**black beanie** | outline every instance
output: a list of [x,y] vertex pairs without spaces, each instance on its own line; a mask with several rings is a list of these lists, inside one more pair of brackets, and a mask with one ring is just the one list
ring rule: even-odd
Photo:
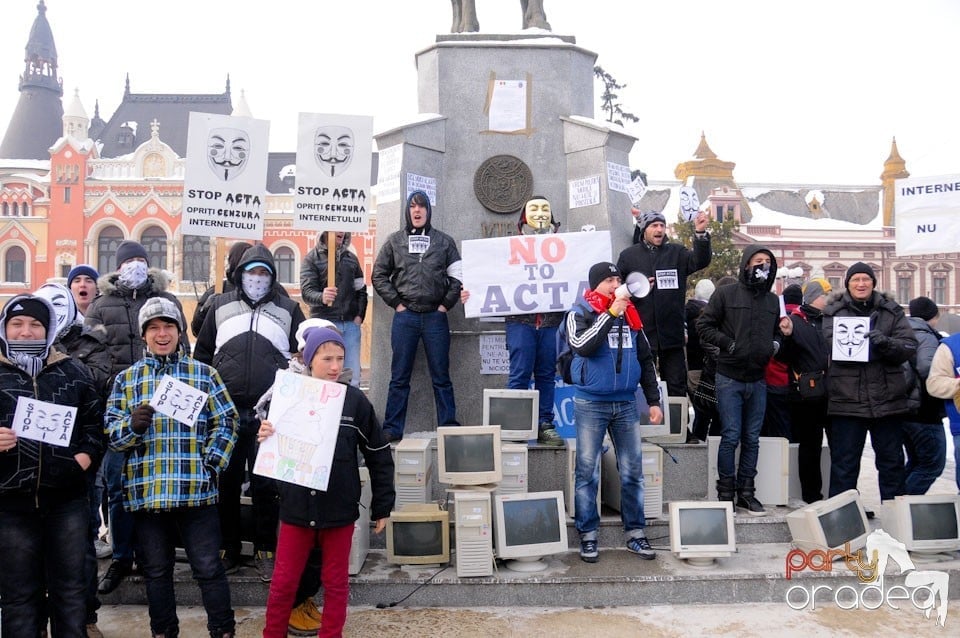
[[607,278],[613,276],[620,276],[620,272],[615,264],[608,262],[601,262],[592,266],[589,271],[588,280],[590,289],[594,289],[603,281]]
[[6,321],[18,316],[28,316],[38,320],[43,324],[45,331],[49,331],[51,317],[49,307],[42,301],[35,298],[27,297],[15,302],[12,306],[7,309],[6,316]]
[[922,296],[909,301],[909,313],[911,317],[916,317],[926,321],[934,318],[939,315],[939,309],[936,303],[928,297]]
[[803,301],[803,294],[801,286],[797,284],[792,284],[783,289],[782,296],[785,304],[789,304],[800,305]]
[[143,258],[149,266],[149,259],[146,251],[140,243],[132,240],[124,240],[118,247],[116,253],[116,263],[118,267],[128,260],[135,258]]
[[848,289],[849,287],[849,282],[853,275],[858,274],[865,274],[869,275],[875,287],[877,282],[873,269],[867,264],[863,262],[857,262],[848,268],[844,281],[844,287]]

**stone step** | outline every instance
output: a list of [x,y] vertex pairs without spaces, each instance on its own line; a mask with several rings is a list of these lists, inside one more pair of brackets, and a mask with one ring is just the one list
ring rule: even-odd
[[[600,607],[666,604],[784,602],[784,613],[793,613],[785,602],[788,594],[794,607],[806,606],[812,587],[816,587],[817,604],[832,604],[834,594],[844,585],[847,598],[863,588],[855,572],[850,571],[842,561],[831,564],[831,571],[799,571],[786,580],[785,565],[791,546],[786,543],[740,544],[734,555],[719,560],[713,568],[692,567],[671,554],[664,542],[655,541],[656,559],[648,562],[622,549],[601,549],[599,563],[585,564],[574,550],[546,558],[546,570],[532,574],[511,571],[499,562],[492,576],[465,578],[457,577],[455,563],[441,567],[388,565],[383,550],[371,550],[360,573],[351,579],[350,605],[408,605],[420,607],[489,607],[502,606]],[[270,586],[260,581],[252,565],[229,577],[234,606],[263,606]],[[111,595],[102,597],[104,604],[147,604],[142,579],[132,575]],[[186,563],[178,562],[175,571],[176,597],[179,605],[201,605],[199,592]],[[949,575],[947,595],[949,599],[960,599],[960,556],[954,554],[951,560],[918,568],[941,571]],[[882,581],[884,589],[904,582],[892,560]],[[879,596],[873,592],[867,600],[875,606]],[[900,605],[910,605],[910,600],[901,600]]]

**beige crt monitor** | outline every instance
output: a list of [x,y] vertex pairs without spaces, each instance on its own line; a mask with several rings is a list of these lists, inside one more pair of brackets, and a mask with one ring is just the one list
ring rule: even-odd
[[499,425],[501,429],[501,439],[505,441],[528,441],[537,438],[539,418],[539,391],[524,389],[499,389],[487,388],[483,390],[482,405],[482,416],[484,425]]
[[502,478],[501,428],[496,425],[437,427],[438,479],[441,483],[452,485],[480,485],[500,482]]
[[715,565],[715,559],[729,557],[736,549],[733,503],[726,501],[719,502],[701,501],[672,501],[669,505],[669,522],[671,551],[679,558],[687,561],[689,565],[697,567],[711,567]]
[[828,499],[816,502],[791,512],[785,517],[792,536],[794,546],[804,551],[819,550],[844,550],[848,547],[851,553],[864,547],[871,529],[858,492],[853,488]]
[[445,564],[449,562],[449,515],[447,511],[441,510],[436,503],[429,504],[408,504],[398,511],[392,512],[386,524],[387,538],[387,561],[394,564]]

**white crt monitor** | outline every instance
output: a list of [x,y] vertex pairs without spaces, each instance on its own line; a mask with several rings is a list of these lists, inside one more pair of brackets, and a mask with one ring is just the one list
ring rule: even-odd
[[497,425],[485,426],[454,426],[437,428],[438,480],[442,483],[453,485],[478,485],[501,482],[502,478],[501,430]]
[[843,550],[849,542],[849,550],[853,552],[864,547],[871,528],[857,490],[850,489],[826,500],[816,502],[787,514],[786,518],[793,540],[793,545],[802,550]]
[[501,430],[501,439],[508,441],[526,441],[537,438],[538,434],[539,412],[539,394],[538,390],[514,389],[483,389],[483,395],[482,416],[484,425],[499,425]]
[[881,519],[884,529],[899,541],[903,543],[908,551],[924,553],[948,552],[960,550],[960,495],[926,495],[897,496],[894,500],[885,502],[881,514]]
[[711,564],[715,558],[729,557],[736,549],[733,503],[729,501],[716,502],[708,501],[671,501],[669,505],[669,530],[671,551],[679,558],[689,560],[694,564]]
[[515,494],[500,494],[494,496],[495,537],[497,556],[501,559],[514,559],[533,563],[528,570],[514,563],[508,563],[508,567],[522,571],[538,571],[546,568],[546,564],[538,561],[541,556],[567,552],[568,542],[563,491],[547,491]]

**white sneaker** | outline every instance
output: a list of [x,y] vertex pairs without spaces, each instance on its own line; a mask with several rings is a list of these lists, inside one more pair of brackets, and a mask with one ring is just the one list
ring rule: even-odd
[[108,558],[112,556],[112,548],[110,544],[98,538],[94,542],[95,551],[97,559],[103,559]]

